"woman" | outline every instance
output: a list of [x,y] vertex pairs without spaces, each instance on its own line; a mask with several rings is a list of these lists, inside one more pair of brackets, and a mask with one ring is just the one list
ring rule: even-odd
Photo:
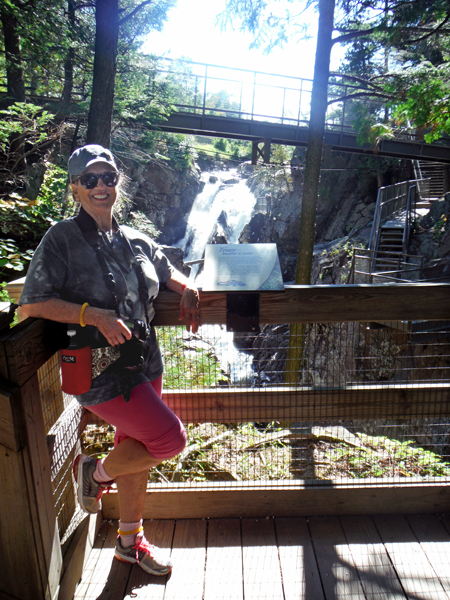
[[117,198],[120,175],[111,151],[97,145],[87,145],[75,151],[69,159],[69,174],[73,196],[81,205],[79,216],[56,223],[45,235],[32,260],[20,300],[23,316],[38,317],[69,324],[68,329],[76,329],[75,338],[81,346],[91,345],[93,361],[91,389],[76,397],[81,404],[116,428],[114,448],[104,459],[96,460],[82,454],[75,459],[74,472],[80,505],[87,513],[94,513],[101,509],[101,495],[114,481],[117,485],[120,511],[119,530],[114,557],[126,562],[137,563],[150,574],[164,575],[170,572],[172,564],[159,550],[147,542],[143,534],[142,520],[149,469],[181,452],[186,442],[185,431],[179,419],[161,400],[163,365],[154,330],[150,325],[154,312],[152,303],[161,283],[181,295],[180,318],[185,320],[187,329],[196,332],[201,322],[199,295],[180,272],[176,271],[152,240],[130,227],[119,226],[112,212]]

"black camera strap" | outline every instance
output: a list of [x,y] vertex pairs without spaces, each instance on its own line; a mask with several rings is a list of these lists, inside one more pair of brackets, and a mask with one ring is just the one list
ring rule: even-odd
[[[93,247],[94,251],[104,279],[105,285],[110,292],[114,309],[118,317],[121,318],[119,307],[119,302],[116,292],[116,283],[113,275],[108,266],[102,249],[101,236],[97,225],[92,217],[81,206],[79,214],[74,219],[81,231],[87,243]],[[124,242],[124,246],[137,277],[138,285],[139,297],[144,309],[145,318],[147,327],[149,327],[148,306],[149,295],[142,267],[134,251],[130,241],[118,224],[113,215],[113,223],[119,232]]]

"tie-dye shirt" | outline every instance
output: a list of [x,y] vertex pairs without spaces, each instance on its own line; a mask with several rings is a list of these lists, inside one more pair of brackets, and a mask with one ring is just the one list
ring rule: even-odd
[[[106,286],[105,279],[94,249],[88,242],[74,219],[70,218],[52,226],[42,240],[35,253],[30,265],[19,304],[31,304],[56,298],[80,304],[87,302],[91,306],[110,309],[115,309],[111,292]],[[154,317],[153,299],[157,296],[160,284],[164,284],[170,279],[174,269],[157,244],[143,233],[124,225],[110,238],[95,225],[95,221],[83,210],[80,214],[83,221],[90,229],[90,235],[99,240],[103,255],[116,283],[115,292],[119,302],[120,314],[127,319],[145,321],[145,310],[139,296],[139,285],[131,254],[127,249],[123,232],[130,242],[136,257],[143,270],[149,298],[147,309],[149,321]],[[150,326],[150,334],[145,343],[143,370],[139,372],[124,369],[117,373],[111,368],[93,379],[91,389],[77,398],[81,404],[87,406],[96,405],[121,395],[125,389],[129,390],[145,381],[155,379],[163,372],[163,364],[154,329]],[[80,346],[90,344],[92,348],[107,346],[107,342],[94,326],[82,327],[70,324],[68,328],[77,330],[76,338]]]

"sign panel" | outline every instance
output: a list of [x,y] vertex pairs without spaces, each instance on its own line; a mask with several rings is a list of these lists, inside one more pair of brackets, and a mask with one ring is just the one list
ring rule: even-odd
[[285,291],[275,242],[267,244],[210,244],[206,246],[204,271],[202,279],[202,291]]

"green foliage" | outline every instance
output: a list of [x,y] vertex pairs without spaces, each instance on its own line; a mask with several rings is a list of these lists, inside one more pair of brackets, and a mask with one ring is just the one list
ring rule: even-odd
[[[6,280],[5,282],[0,282],[0,302],[5,302],[13,304],[15,302],[14,301],[10,296],[8,292],[5,288],[7,284]],[[15,312],[14,315],[13,319],[10,324],[10,328],[14,327],[18,322],[17,312]]]
[[374,122],[376,115],[371,114],[370,109],[362,103],[356,103],[353,108],[354,121],[353,122],[353,127],[357,134],[357,140],[358,144],[363,145],[369,143],[372,147],[376,148],[382,139],[392,139],[394,135],[392,128],[389,124],[378,122]]
[[39,194],[36,200],[30,201],[14,193],[9,195],[8,199],[0,201],[0,229],[4,235],[8,233],[17,240],[26,241],[32,245],[37,245],[49,227],[62,218],[64,213],[63,194],[66,184],[66,176],[60,168],[52,165],[48,170]]
[[[68,179],[66,170],[52,163],[48,163],[43,182],[40,188],[38,196],[36,200],[36,206],[45,207],[49,209],[50,213],[54,215],[56,220],[61,213],[64,202]],[[55,210],[51,213],[51,208],[55,206]]]
[[0,238],[0,276],[9,277],[15,271],[24,271],[35,251],[29,247],[35,248],[50,226],[63,218],[64,210],[64,193],[66,186],[67,176],[64,170],[54,165],[49,164],[37,199],[32,201],[22,198],[18,195],[13,193],[6,199],[0,200],[0,230],[2,234],[12,236],[7,239]]
[[228,141],[224,138],[216,138],[214,141],[214,148],[220,152],[228,152],[229,148],[228,147]]
[[444,214],[442,214],[440,219],[433,225],[432,232],[432,236],[435,241],[436,241],[439,245],[445,233],[447,224],[447,216]]
[[28,250],[22,253],[12,239],[6,239],[0,238],[0,277],[4,278],[9,276],[11,271],[23,271],[28,262],[30,261],[34,253],[32,250]]
[[157,2],[143,2],[140,0],[121,0],[119,8],[119,23],[120,27],[119,42],[119,54],[124,56],[132,50],[136,51],[140,46],[147,35],[152,31],[162,31],[164,24],[168,18],[168,13],[176,4],[176,0],[161,0]]
[[251,156],[251,144],[252,143],[240,140],[229,140],[225,138],[214,138],[213,145],[217,152],[217,158],[227,158],[227,156],[234,160],[240,161],[249,159]]
[[429,63],[424,63],[417,68],[405,70],[401,77],[396,77],[385,87],[397,96],[391,104],[394,108],[393,117],[398,125],[403,125],[412,122],[418,131],[422,132],[426,142],[432,142],[441,137],[445,133],[450,134],[450,91],[449,87],[450,75],[450,64],[446,63],[439,67],[435,67]]
[[137,53],[130,52],[125,55],[119,57],[119,66],[116,81],[114,108],[114,118],[123,124],[128,126],[138,124],[154,127],[158,123],[164,120],[173,108],[172,104],[179,91],[179,84],[172,75],[161,76],[159,72],[161,66],[152,57]]
[[265,429],[261,431],[252,423],[240,423],[235,425],[213,424],[209,423],[204,425],[187,424],[187,448],[181,461],[179,456],[161,464],[158,470],[150,473],[150,481],[158,481],[162,478],[166,481],[210,481],[215,480],[228,481],[232,480],[251,481],[290,479],[291,448],[275,437],[280,428],[277,423],[269,423]]
[[[52,121],[52,115],[47,111],[36,105],[28,103],[15,103],[6,110],[0,111],[0,165],[0,198],[7,200],[13,198],[19,198],[18,190],[29,190],[29,180],[38,175],[33,170],[33,164],[59,136],[60,130]],[[31,195],[29,199],[34,199],[35,195]],[[2,226],[0,217],[0,228]]]
[[194,145],[194,137],[181,134],[175,134],[151,131],[147,131],[143,133],[141,140],[144,147],[153,155],[155,159],[167,161],[172,168],[178,171],[185,171],[192,167],[197,155]]
[[1,118],[0,123],[0,148],[3,152],[7,152],[10,144],[11,137],[15,134],[25,135],[28,143],[38,144],[46,140],[48,133],[47,129],[52,116],[49,112],[44,110],[39,106],[32,104],[16,102],[6,110],[1,110],[0,113]]
[[227,381],[220,368],[217,358],[214,354],[213,349],[207,350],[202,347],[194,348],[186,346],[182,337],[183,327],[159,327],[158,332],[158,338],[165,361],[165,386],[171,389],[202,388],[216,385],[221,381]]
[[271,161],[275,163],[281,163],[279,164],[289,163],[292,158],[294,150],[294,147],[287,146],[283,145],[273,145],[271,148]]
[[355,450],[352,451],[353,457],[351,461],[351,476],[356,477],[375,477],[399,475],[404,477],[419,476],[425,477],[432,476],[450,476],[450,464],[444,462],[440,456],[428,450],[413,446],[414,442],[408,440],[402,442],[384,437],[373,437],[361,434],[359,436],[367,446],[364,453],[360,453]]
[[208,111],[208,114],[217,114],[229,117],[236,117],[240,115],[234,114],[233,110],[237,113],[240,109],[239,102],[233,98],[233,96],[226,90],[223,89],[214,93],[208,93],[206,97],[206,106],[217,110],[212,110]]

